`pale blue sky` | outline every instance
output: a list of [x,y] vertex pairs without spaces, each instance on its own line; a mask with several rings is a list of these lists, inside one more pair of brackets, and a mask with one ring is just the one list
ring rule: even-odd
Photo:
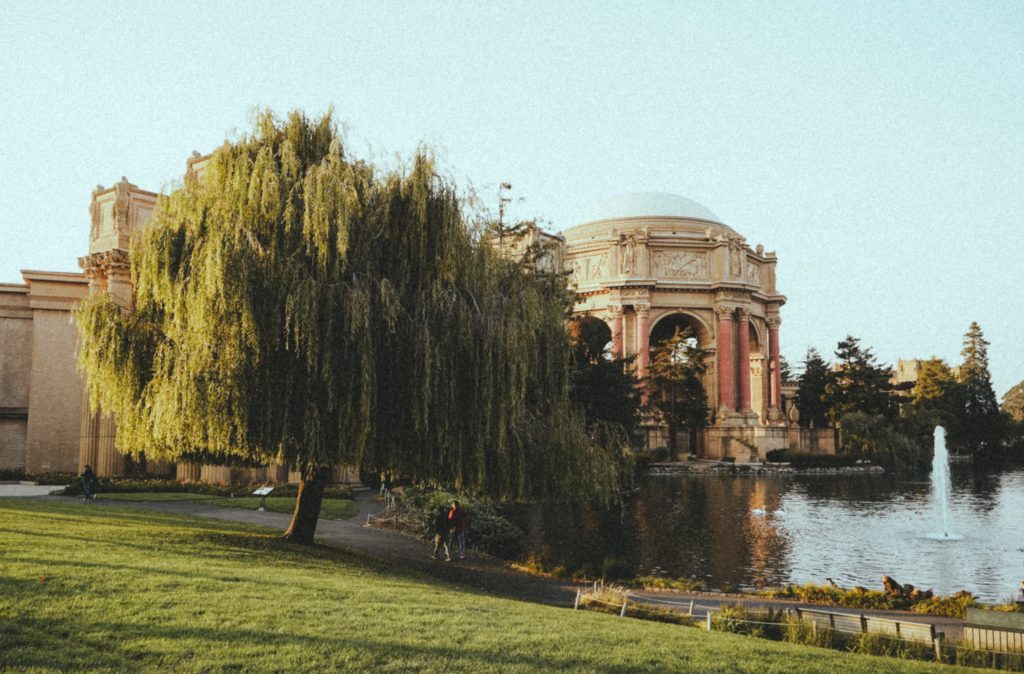
[[452,175],[491,196],[500,180],[513,183],[518,216],[540,216],[560,231],[597,199],[626,191],[674,191],[706,205],[736,230],[779,254],[779,288],[790,298],[783,310],[782,351],[794,365],[811,344],[828,356],[847,332],[858,336],[884,360],[934,354],[955,362],[969,321],[978,320],[988,339],[997,394],[1024,378],[1022,274],[1024,207],[1024,2],[846,2],[478,3],[48,3],[7,0],[0,9],[0,282],[18,282],[24,269],[73,270],[87,243],[89,194],[97,182],[108,186],[122,176],[157,191],[179,178],[191,150],[208,151],[249,125],[254,107],[319,113],[333,103],[356,155],[383,160],[406,155],[421,141],[435,145]]

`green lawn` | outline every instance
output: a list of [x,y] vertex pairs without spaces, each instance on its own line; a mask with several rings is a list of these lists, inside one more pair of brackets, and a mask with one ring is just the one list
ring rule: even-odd
[[[204,501],[217,506],[257,509],[260,504],[260,497],[247,496],[231,498],[205,494],[196,494],[177,492],[143,492],[121,493],[115,492],[98,495],[98,500],[132,501],[149,502],[184,501]],[[353,517],[358,511],[358,505],[355,501],[346,499],[324,499],[322,503],[320,519],[331,520],[347,519]],[[266,498],[266,511],[291,514],[295,508],[295,497],[271,497]]]
[[693,671],[873,674],[877,672],[958,672],[958,668],[859,656],[726,634],[504,600],[402,571],[327,547],[306,548],[280,541],[279,533],[226,522],[117,507],[98,508],[43,499],[0,499],[0,671],[258,671],[503,672],[578,671],[584,672]]

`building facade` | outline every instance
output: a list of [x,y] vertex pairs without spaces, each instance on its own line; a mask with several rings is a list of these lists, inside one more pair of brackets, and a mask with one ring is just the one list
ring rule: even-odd
[[[783,413],[779,334],[784,297],[776,287],[776,255],[760,245],[754,247],[706,207],[680,196],[662,193],[639,193],[616,196],[597,205],[582,223],[565,231],[562,258],[577,293],[576,314],[602,318],[610,327],[612,355],[633,357],[638,376],[645,376],[651,345],[672,336],[676,329],[687,329],[709,355],[704,385],[711,407],[711,424],[697,439],[698,455],[710,458],[733,458],[738,461],[762,460],[769,450],[788,447],[788,420]],[[667,445],[662,425],[647,423],[648,447]]]

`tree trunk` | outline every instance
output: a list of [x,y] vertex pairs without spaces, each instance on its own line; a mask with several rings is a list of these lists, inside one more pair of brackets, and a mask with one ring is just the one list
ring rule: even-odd
[[305,470],[299,484],[299,489],[296,501],[296,507],[289,527],[284,534],[284,539],[304,544],[312,544],[321,509],[324,490],[330,476],[330,469],[323,467],[313,467]]

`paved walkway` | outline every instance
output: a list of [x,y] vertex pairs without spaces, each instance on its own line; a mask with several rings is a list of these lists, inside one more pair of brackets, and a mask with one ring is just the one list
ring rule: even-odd
[[[573,606],[577,591],[588,585],[537,576],[514,570],[499,559],[472,552],[468,559],[449,562],[431,559],[432,545],[397,531],[365,526],[368,515],[380,513],[384,507],[369,490],[355,493],[360,508],[357,515],[347,520],[320,520],[317,529],[317,538],[332,545],[438,578],[472,587],[489,594],[520,600],[565,607]],[[707,608],[740,603],[749,608],[815,608],[916,622],[932,623],[952,641],[960,641],[964,622],[959,619],[897,611],[864,610],[763,599],[757,597],[716,593],[654,592],[637,590],[630,593],[631,600],[653,607],[688,610],[690,600],[695,603],[694,614],[699,617],[706,616]],[[78,503],[85,507],[135,507],[239,522],[283,530],[288,526],[291,516],[287,514],[214,506],[202,501],[133,502],[100,500],[86,504],[76,497],[50,496],[64,501]],[[12,492],[13,485],[0,484],[0,497],[19,495]],[[46,494],[55,487],[38,487],[47,490],[34,496]]]
[[58,494],[63,491],[64,486],[38,485],[31,483],[0,482],[0,497],[29,497],[44,496],[56,493]]

